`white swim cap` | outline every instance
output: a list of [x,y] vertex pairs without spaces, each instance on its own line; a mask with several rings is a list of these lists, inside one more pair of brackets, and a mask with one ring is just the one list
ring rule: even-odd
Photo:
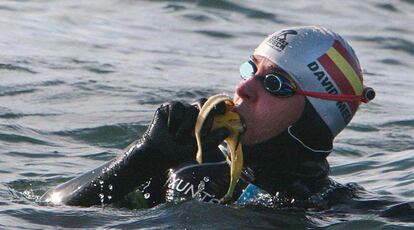
[[[338,94],[359,95],[363,95],[363,82],[362,73],[359,62],[351,46],[339,35],[328,29],[314,26],[307,26],[305,27],[294,27],[275,32],[266,38],[254,51],[254,55],[259,55],[267,58],[276,64],[291,76],[302,90]],[[345,128],[355,114],[360,102],[356,101],[352,102],[332,101],[325,100],[307,96],[308,100],[328,127],[334,137]]]

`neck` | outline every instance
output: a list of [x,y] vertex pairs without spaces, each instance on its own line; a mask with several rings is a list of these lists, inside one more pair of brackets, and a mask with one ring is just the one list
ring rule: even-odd
[[255,178],[255,182],[259,184],[274,183],[275,179],[279,183],[289,183],[299,178],[312,178],[326,176],[329,170],[329,166],[325,160],[331,151],[333,138],[328,128],[316,114],[312,106],[307,105],[304,112],[299,120],[279,135],[257,144],[251,145],[243,145],[243,149],[245,161],[245,166],[251,169]]

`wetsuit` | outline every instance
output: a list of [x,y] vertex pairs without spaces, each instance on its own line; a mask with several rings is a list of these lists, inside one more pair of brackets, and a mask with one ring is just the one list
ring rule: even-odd
[[[151,207],[163,202],[193,198],[209,202],[217,202],[226,193],[229,183],[229,167],[225,159],[226,149],[224,145],[217,149],[218,144],[228,135],[228,130],[220,129],[205,135],[204,140],[206,150],[204,164],[199,165],[194,161],[196,147],[194,137],[182,135],[193,128],[198,111],[194,106],[190,106],[179,103],[172,103],[158,109],[148,129],[140,139],[130,145],[123,153],[113,160],[97,168],[71,180],[49,191],[40,198],[43,201],[73,205],[87,206],[105,204],[110,204],[129,207]],[[247,185],[252,184],[261,189],[256,191],[265,191],[281,204],[288,203],[294,203],[300,206],[309,206],[309,201],[314,194],[319,194],[329,187],[331,182],[328,177],[329,167],[326,158],[332,148],[332,135],[307,101],[302,117],[287,130],[281,134],[262,143],[249,146],[244,144],[245,167],[233,197],[236,201]],[[246,194],[242,198],[246,201]]]
[[[320,195],[328,190],[333,191],[332,187],[339,188],[336,183],[328,178],[329,170],[329,165],[325,158],[331,152],[333,138],[328,129],[316,114],[313,108],[307,101],[303,114],[298,121],[281,134],[266,141],[255,145],[243,145],[245,164],[242,173],[242,179],[239,183],[234,198],[243,203],[251,197],[255,197],[257,193],[265,193],[271,197],[271,205],[285,206],[316,207],[325,208],[329,205],[331,199],[330,194]],[[225,162],[184,166],[172,171],[168,185],[167,194],[167,201],[185,197],[194,197],[207,202],[217,202],[227,191],[229,179],[229,167],[226,161]],[[239,196],[249,183],[255,185],[254,191],[248,190],[241,197]],[[225,154],[225,149],[221,148]]]

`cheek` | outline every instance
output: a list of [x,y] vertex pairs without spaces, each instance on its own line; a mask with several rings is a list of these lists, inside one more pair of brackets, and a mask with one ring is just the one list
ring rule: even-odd
[[272,129],[273,126],[278,124],[281,118],[282,117],[277,114],[281,114],[281,109],[282,107],[277,103],[279,102],[274,101],[274,98],[262,98],[253,106],[252,111],[253,112],[249,114],[253,120],[256,130],[260,130],[260,132],[266,131]]
[[303,110],[304,104],[304,98],[303,103],[301,98],[296,99],[292,98],[287,99],[275,98],[273,97],[268,100],[263,102],[263,104],[259,104],[257,108],[264,108],[262,109],[257,109],[256,118],[255,116],[256,124],[262,128],[263,134],[274,135],[286,129],[290,125],[296,121],[300,116]]

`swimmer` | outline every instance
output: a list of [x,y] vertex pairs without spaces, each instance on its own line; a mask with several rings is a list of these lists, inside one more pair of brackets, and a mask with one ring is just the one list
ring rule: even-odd
[[[271,34],[256,48],[251,56],[240,67],[241,80],[234,92],[234,111],[238,113],[246,131],[239,136],[244,160],[241,178],[235,186],[233,197],[226,202],[242,202],[259,191],[268,194],[281,205],[292,205],[312,207],[325,198],[327,189],[336,185],[329,177],[329,165],[326,158],[332,151],[334,138],[348,125],[362,103],[366,103],[375,97],[374,89],[364,86],[362,71],[356,55],[351,47],[340,35],[326,28],[314,26],[303,26],[284,29]],[[126,207],[151,207],[167,201],[190,199],[219,203],[228,190],[230,175],[227,146],[223,142],[231,133],[224,127],[210,131],[215,115],[222,115],[224,112],[219,103],[208,117],[202,129],[203,157],[201,165],[196,162],[197,145],[194,134],[194,130],[199,112],[203,105],[205,99],[193,104],[181,102],[172,102],[159,106],[146,132],[136,141],[129,146],[114,159],[97,168],[66,182],[47,192],[41,197],[41,201],[59,204],[85,206],[111,204]]]

